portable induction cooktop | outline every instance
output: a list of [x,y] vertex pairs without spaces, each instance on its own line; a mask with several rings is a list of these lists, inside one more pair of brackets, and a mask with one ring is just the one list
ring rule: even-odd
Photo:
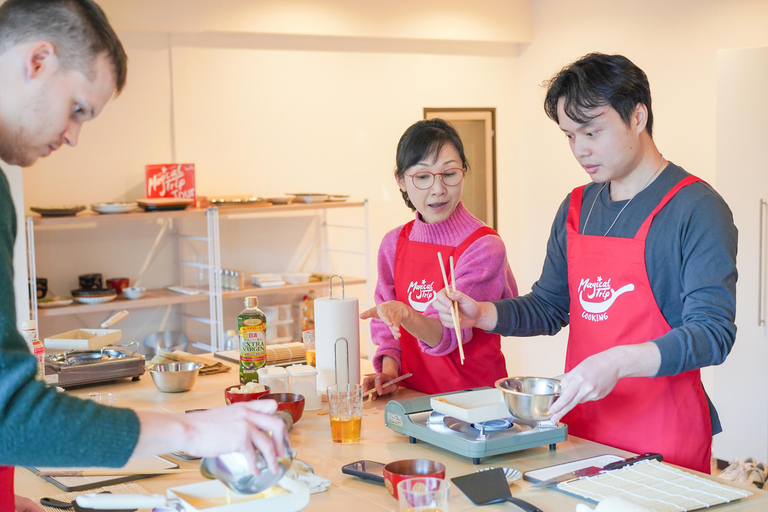
[[47,356],[45,361],[46,371],[46,383],[66,388],[75,386],[105,382],[128,377],[138,381],[145,370],[145,359],[143,355],[117,346],[109,346],[96,350],[76,350],[54,355]]
[[555,424],[549,421],[540,422],[523,420],[513,417],[500,418],[472,424],[433,410],[430,402],[433,398],[487,390],[492,388],[476,388],[462,391],[425,396],[401,400],[390,400],[385,407],[385,424],[394,431],[409,436],[411,444],[419,440],[472,459],[474,464],[479,464],[481,458],[523,450],[546,445],[552,450],[556,449],[556,444],[567,440],[567,425],[560,423]]

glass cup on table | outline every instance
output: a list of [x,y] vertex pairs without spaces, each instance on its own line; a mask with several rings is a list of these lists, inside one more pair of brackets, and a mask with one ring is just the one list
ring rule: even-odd
[[444,479],[432,477],[415,477],[400,481],[397,485],[397,489],[400,512],[449,512],[449,497],[450,483]]
[[302,338],[307,364],[313,367],[316,367],[315,335],[315,330],[306,330],[302,332]]
[[359,442],[361,435],[361,429],[363,394],[363,387],[359,384],[340,384],[327,387],[328,405],[332,438],[335,443],[348,444]]

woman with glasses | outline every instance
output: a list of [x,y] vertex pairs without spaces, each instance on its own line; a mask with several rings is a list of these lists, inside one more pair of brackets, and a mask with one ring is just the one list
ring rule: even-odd
[[413,373],[400,385],[426,393],[438,393],[480,386],[492,386],[496,380],[507,376],[505,360],[500,348],[500,336],[475,329],[462,330],[461,337],[465,359],[462,365],[455,331],[442,326],[431,303],[444,284],[438,256],[440,252],[446,273],[450,277],[449,260],[454,257],[456,288],[478,300],[496,300],[517,296],[517,287],[506,257],[504,244],[496,232],[471,214],[461,201],[464,180],[468,167],[461,139],[453,127],[441,118],[416,122],[402,135],[397,148],[395,178],[407,206],[417,213],[414,220],[387,233],[380,246],[378,258],[378,281],[375,293],[376,306],[360,315],[364,319],[371,318],[371,335],[377,350],[373,361],[377,374],[364,379],[364,389],[376,388],[373,397],[395,392],[397,385],[381,386],[399,375]]

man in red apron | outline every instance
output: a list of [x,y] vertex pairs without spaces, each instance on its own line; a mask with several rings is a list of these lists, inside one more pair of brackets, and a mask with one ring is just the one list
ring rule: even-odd
[[[505,335],[526,336],[557,333],[565,324],[570,326],[562,394],[552,407],[552,420],[566,422],[570,434],[633,452],[660,452],[666,461],[709,474],[711,438],[721,427],[703,388],[698,368],[722,363],[732,347],[735,335],[736,230],[728,207],[710,187],[663,157],[653,142],[650,90],[645,73],[623,56],[590,54],[562,70],[550,81],[544,109],[567,136],[574,155],[594,183],[575,189],[561,206],[555,219],[542,275],[528,295],[492,303],[476,303],[460,293],[447,295],[459,301],[462,328],[475,327]],[[434,302],[444,325],[451,325],[449,299],[442,292]]]

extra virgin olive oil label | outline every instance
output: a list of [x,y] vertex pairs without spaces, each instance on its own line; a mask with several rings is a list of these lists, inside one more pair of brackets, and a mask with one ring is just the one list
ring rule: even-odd
[[238,318],[238,325],[240,349],[240,384],[246,384],[251,381],[258,382],[258,375],[257,370],[266,365],[266,319],[263,313],[257,309],[256,311],[250,310],[244,311]]

